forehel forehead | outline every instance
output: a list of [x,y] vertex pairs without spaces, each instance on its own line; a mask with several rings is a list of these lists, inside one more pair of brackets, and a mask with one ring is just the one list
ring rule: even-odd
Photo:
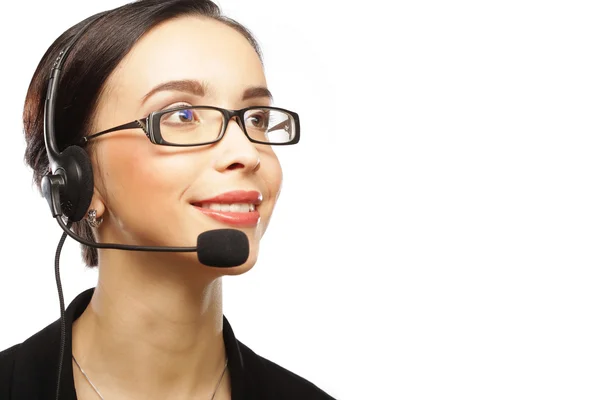
[[254,48],[247,39],[235,29],[219,21],[199,16],[186,16],[166,21],[153,28],[142,37],[119,64],[106,83],[104,94],[109,97],[117,96],[119,102],[139,99],[153,87],[165,81],[187,79],[205,82],[211,91],[210,96],[226,98],[232,96],[239,97],[239,93],[249,86],[267,86],[262,63]]

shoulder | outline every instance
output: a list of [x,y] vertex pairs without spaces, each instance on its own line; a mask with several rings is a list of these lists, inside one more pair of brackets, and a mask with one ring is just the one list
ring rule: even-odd
[[259,392],[263,392],[264,398],[271,398],[291,400],[296,399],[327,400],[336,400],[314,384],[309,381],[273,362],[257,354],[245,345],[238,341],[239,348],[244,361],[244,367],[250,375]]
[[17,344],[4,350],[0,351],[0,371],[4,372],[10,367],[14,364],[15,354],[18,349],[22,344]]
[[0,352],[0,399],[5,400],[13,398],[33,399],[44,398],[43,394],[46,389],[53,386],[56,378],[55,373],[56,368],[54,364],[58,357],[58,341],[56,337],[57,324],[53,323],[20,343],[1,351]]
[[0,399],[9,399],[11,390],[15,361],[16,357],[16,353],[20,346],[20,344],[17,344],[0,352]]

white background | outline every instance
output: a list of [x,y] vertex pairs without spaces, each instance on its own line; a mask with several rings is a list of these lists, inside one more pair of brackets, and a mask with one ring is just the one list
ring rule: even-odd
[[[250,27],[264,48],[268,81],[279,105],[296,110],[302,115],[303,133],[301,145],[277,150],[284,168],[284,189],[256,266],[249,274],[225,280],[225,312],[239,338],[258,353],[307,378],[339,399],[598,399],[600,395],[600,138],[600,12],[593,1],[418,1],[356,1],[220,0],[225,13]],[[22,161],[24,146],[20,117],[28,82],[43,52],[64,29],[93,13],[124,4],[117,0],[89,2],[60,0],[3,12],[0,35],[2,52],[0,109],[2,113],[0,228],[3,258],[0,268],[0,349],[22,341],[60,316],[52,260],[60,233],[44,202],[31,187],[31,174]],[[70,240],[63,251],[61,267],[66,302],[95,283],[96,272],[83,270],[77,245]]]

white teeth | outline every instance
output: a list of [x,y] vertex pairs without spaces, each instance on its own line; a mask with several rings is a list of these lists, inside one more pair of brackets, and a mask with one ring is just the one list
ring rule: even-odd
[[218,203],[204,203],[200,205],[203,208],[210,209],[215,211],[228,212],[251,212],[255,211],[255,204],[243,203],[224,204]]
[[230,212],[248,212],[250,211],[250,207],[254,205],[253,204],[241,203],[234,203],[236,204],[231,204],[230,208]]

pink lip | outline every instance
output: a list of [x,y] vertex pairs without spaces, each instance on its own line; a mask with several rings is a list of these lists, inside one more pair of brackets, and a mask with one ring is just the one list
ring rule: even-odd
[[256,191],[232,191],[221,194],[212,198],[192,202],[192,204],[197,210],[210,217],[218,221],[232,226],[241,227],[252,227],[257,225],[260,219],[260,214],[257,210],[248,212],[223,212],[200,207],[202,203],[219,203],[223,204],[240,203],[251,203],[257,205],[261,204],[262,198],[261,193]]
[[238,203],[251,203],[257,205],[261,203],[262,199],[262,194],[257,191],[249,191],[237,190],[223,193],[212,198],[198,201],[193,201],[193,204],[210,203],[221,203],[225,204]]

